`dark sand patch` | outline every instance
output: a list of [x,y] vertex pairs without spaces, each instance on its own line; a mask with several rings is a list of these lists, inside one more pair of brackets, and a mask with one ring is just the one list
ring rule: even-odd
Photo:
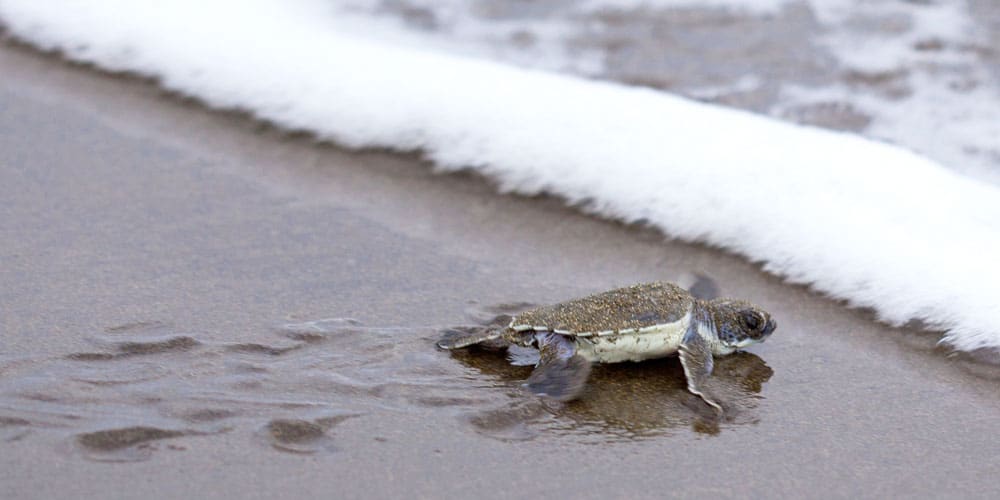
[[[190,432],[142,426],[131,426],[84,433],[77,435],[75,441],[80,447],[85,458],[97,462],[137,462],[149,460],[159,448],[154,442],[192,434]],[[167,449],[178,450],[183,448],[176,445],[172,445]]]
[[14,417],[10,417],[0,416],[0,427],[17,426],[23,426],[30,425],[30,421],[22,418]]
[[172,336],[159,339],[148,339],[144,341],[134,341],[122,342],[117,345],[118,351],[124,355],[141,355],[158,354],[167,352],[186,351],[200,345],[200,342],[189,336]]
[[129,322],[105,328],[105,332],[111,334],[128,334],[136,332],[143,332],[156,330],[166,328],[170,326],[169,323],[160,321],[150,320],[142,320],[138,321]]
[[331,452],[336,450],[329,432],[334,426],[355,415],[336,415],[338,416],[325,417],[314,420],[292,419],[275,419],[268,422],[264,429],[269,442],[273,448],[286,452],[308,454],[323,451]]
[[234,352],[239,352],[253,354],[259,354],[269,356],[280,356],[300,348],[301,345],[280,346],[282,347],[257,343],[238,343],[227,346],[227,349]]
[[204,409],[192,410],[185,413],[181,416],[186,420],[193,423],[213,422],[230,418],[237,416],[239,412],[229,409],[212,408],[208,409]]
[[181,436],[185,434],[181,431],[169,430],[147,427],[138,426],[98,431],[82,434],[77,437],[77,442],[88,449],[99,451],[111,451],[147,442]]

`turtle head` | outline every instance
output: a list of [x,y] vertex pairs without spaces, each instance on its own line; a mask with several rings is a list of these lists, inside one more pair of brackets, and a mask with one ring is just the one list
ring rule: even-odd
[[746,301],[720,298],[708,302],[707,310],[711,318],[720,342],[726,347],[734,349],[744,347],[756,343],[762,342],[773,333],[776,327],[776,322],[770,315],[760,307]]

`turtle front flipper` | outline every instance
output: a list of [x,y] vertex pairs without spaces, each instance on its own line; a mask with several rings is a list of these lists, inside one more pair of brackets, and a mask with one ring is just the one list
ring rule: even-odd
[[551,398],[560,401],[569,401],[577,397],[582,391],[590,372],[591,366],[590,362],[578,353],[575,341],[562,335],[551,332],[538,333],[536,337],[538,343],[540,360],[524,385],[534,394]]
[[498,339],[503,335],[503,329],[492,327],[456,327],[444,330],[441,337],[436,344],[440,348],[448,350],[464,348],[473,345]]
[[719,413],[723,411],[721,406],[706,394],[704,383],[711,374],[713,369],[713,356],[711,347],[707,340],[698,332],[697,324],[693,321],[682,341],[679,351],[680,358],[687,381],[688,390],[692,393],[699,396]]
[[688,290],[691,295],[698,299],[708,301],[718,298],[721,294],[721,289],[715,280],[705,274],[699,273],[687,273],[678,281],[682,286]]

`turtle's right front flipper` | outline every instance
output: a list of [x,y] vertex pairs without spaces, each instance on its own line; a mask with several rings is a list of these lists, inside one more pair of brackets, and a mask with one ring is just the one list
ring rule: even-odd
[[442,336],[436,344],[440,348],[448,350],[464,348],[473,345],[498,339],[503,335],[503,329],[494,327],[458,327],[446,329],[442,332]]
[[706,381],[712,373],[714,363],[712,350],[707,340],[699,332],[696,324],[692,324],[683,338],[679,351],[680,359],[687,381],[688,391],[700,397],[717,411],[720,415],[724,410],[706,391]]
[[551,398],[560,401],[569,401],[577,397],[583,390],[591,368],[590,362],[577,353],[576,342],[562,335],[550,332],[537,334],[540,360],[524,385],[534,394]]

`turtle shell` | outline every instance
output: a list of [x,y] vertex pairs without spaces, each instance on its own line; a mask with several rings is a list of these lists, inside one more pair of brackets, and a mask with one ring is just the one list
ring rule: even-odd
[[584,337],[610,335],[633,332],[679,321],[689,312],[694,299],[686,290],[670,283],[654,282],[617,289],[554,305],[529,310],[514,317],[509,327],[517,331],[554,331],[561,334]]

